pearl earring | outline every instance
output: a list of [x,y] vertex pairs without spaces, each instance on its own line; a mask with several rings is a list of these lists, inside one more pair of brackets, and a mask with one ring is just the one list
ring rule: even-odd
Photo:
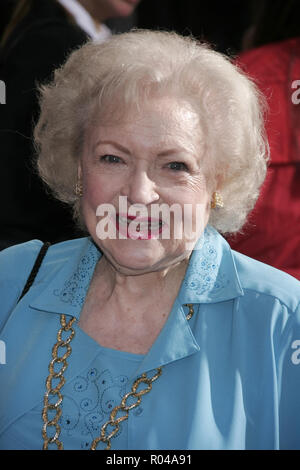
[[214,192],[212,196],[211,207],[212,209],[219,208],[223,208],[224,206],[223,199],[220,193],[218,192]]

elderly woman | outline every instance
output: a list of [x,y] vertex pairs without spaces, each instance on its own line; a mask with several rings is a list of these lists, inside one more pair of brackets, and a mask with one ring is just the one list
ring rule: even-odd
[[53,82],[41,88],[41,115],[35,131],[40,175],[59,199],[73,206],[75,217],[87,231],[89,237],[58,243],[39,253],[43,242],[35,240],[3,250],[0,257],[1,295],[1,340],[6,349],[1,371],[0,443],[2,449],[271,449],[300,448],[300,289],[298,281],[284,273],[232,251],[222,235],[238,231],[255,202],[265,174],[268,149],[263,130],[260,97],[254,85],[225,57],[192,39],[165,32],[136,31],[114,37],[104,44],[88,43],[73,53],[62,68],[56,71]]

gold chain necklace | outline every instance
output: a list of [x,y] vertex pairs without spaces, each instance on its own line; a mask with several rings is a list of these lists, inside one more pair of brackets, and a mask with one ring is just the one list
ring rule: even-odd
[[[63,444],[59,439],[61,429],[58,423],[62,413],[61,405],[63,400],[63,396],[60,391],[65,383],[64,373],[68,366],[67,359],[70,355],[72,351],[70,344],[75,334],[75,331],[72,326],[76,318],[72,317],[68,323],[66,320],[66,315],[61,315],[60,319],[61,327],[57,334],[57,341],[52,350],[52,359],[49,364],[49,374],[46,381],[46,391],[44,397],[44,405],[42,413],[43,423],[42,435],[44,440],[43,450],[48,450],[48,444],[55,444],[59,450],[63,450]],[[120,423],[128,419],[129,411],[140,405],[143,396],[151,391],[152,385],[160,376],[162,372],[162,367],[158,367],[154,376],[150,378],[144,373],[134,381],[130,392],[124,395],[119,405],[115,406],[111,412],[108,420],[102,425],[99,437],[95,438],[91,445],[91,450],[96,450],[97,446],[99,442],[106,444],[105,450],[110,450],[111,446],[111,440],[118,432],[120,428]],[[189,311],[186,317],[188,321],[194,314],[193,304],[184,304],[189,307]],[[64,356],[58,357],[58,348],[67,348]],[[47,433],[49,428],[55,428],[55,435],[50,438]],[[56,413],[53,419],[48,418],[48,410],[55,410]],[[49,403],[49,396],[57,396],[57,403]],[[136,398],[135,402],[130,405],[126,402],[131,397]],[[66,333],[70,332],[69,337],[63,341],[62,336],[63,332]],[[54,388],[52,384],[53,379],[59,379],[59,383]],[[148,387],[138,391],[139,384],[144,384]],[[61,368],[58,372],[54,370],[56,364],[61,364]],[[114,429],[110,432],[108,430],[108,425]],[[118,413],[123,415],[117,417]]]

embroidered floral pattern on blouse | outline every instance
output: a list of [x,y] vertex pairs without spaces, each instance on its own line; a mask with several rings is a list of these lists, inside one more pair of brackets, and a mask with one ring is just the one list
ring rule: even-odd
[[[212,298],[217,297],[230,283],[228,276],[220,271],[220,255],[215,248],[216,238],[216,233],[214,229],[208,226],[205,230],[203,235],[199,240],[197,244],[198,258],[192,264],[187,272],[183,285],[187,289],[193,291],[199,296],[208,292]],[[54,295],[58,296],[61,301],[68,303],[76,307],[82,307],[93,273],[95,266],[99,259],[100,253],[94,244],[90,243],[87,252],[81,259],[76,270],[70,278],[66,281],[62,290],[55,290]]]
[[[96,368],[90,368],[85,376],[78,376],[65,386],[60,423],[61,428],[64,429],[69,437],[76,436],[78,432],[78,425],[81,437],[81,449],[89,449],[94,439],[100,435],[101,427],[109,418],[111,412],[114,407],[120,404],[121,399],[126,392],[126,386],[128,382],[128,377],[124,375],[113,377],[108,369],[99,372]],[[120,429],[116,435],[116,437],[122,433],[122,425],[120,425]]]
[[207,227],[197,246],[199,253],[199,257],[197,261],[193,263],[189,270],[187,272],[186,277],[183,283],[184,287],[189,290],[194,291],[197,295],[201,295],[209,291],[212,297],[218,296],[220,291],[228,286],[230,282],[226,275],[219,270],[220,264],[217,251],[214,246],[215,235],[214,230],[209,227]]
[[66,281],[62,290],[54,290],[54,295],[58,296],[61,301],[68,303],[76,307],[82,307],[84,302],[85,297],[93,274],[94,268],[100,257],[99,251],[93,243],[90,243],[87,251],[85,255],[81,258],[77,268],[71,277]]

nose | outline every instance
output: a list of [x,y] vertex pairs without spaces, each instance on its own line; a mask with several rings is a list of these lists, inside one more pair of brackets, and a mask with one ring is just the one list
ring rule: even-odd
[[123,196],[127,196],[128,200],[131,204],[140,204],[147,205],[152,203],[158,201],[159,197],[156,186],[155,182],[151,180],[146,171],[136,170],[132,175],[131,173],[130,178],[126,183],[121,192]]

